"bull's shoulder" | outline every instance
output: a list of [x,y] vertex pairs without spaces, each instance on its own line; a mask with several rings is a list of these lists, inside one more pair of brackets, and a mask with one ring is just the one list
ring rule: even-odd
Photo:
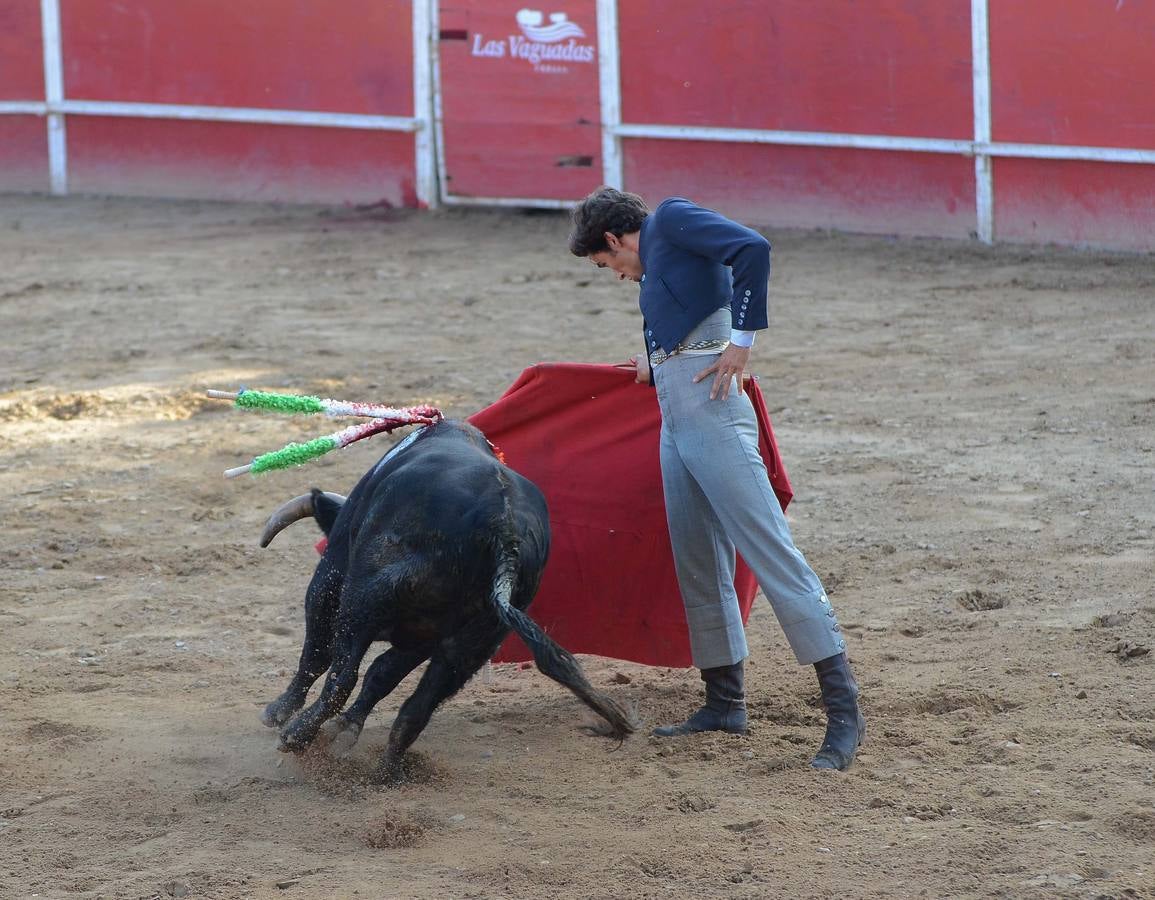
[[534,485],[499,461],[493,449],[481,432],[467,423],[447,420],[426,428],[411,441],[404,442],[386,455],[362,481],[357,492],[377,505],[384,503],[396,508],[409,507],[441,511],[440,515],[484,516],[488,507],[502,504],[502,497],[508,497],[516,505],[537,505],[541,494]]
[[467,422],[459,420],[447,419],[413,431],[397,445],[387,452],[378,464],[377,468],[389,463],[417,459],[434,455],[450,455],[461,463],[466,463],[472,456],[479,460],[496,458],[493,448],[481,431]]

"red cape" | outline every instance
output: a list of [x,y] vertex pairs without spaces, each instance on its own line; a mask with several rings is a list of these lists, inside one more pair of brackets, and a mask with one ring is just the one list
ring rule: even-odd
[[[551,551],[540,589],[529,611],[533,619],[567,650],[660,666],[683,667],[692,665],[686,622],[676,579],[665,516],[659,460],[660,414],[654,389],[635,383],[633,369],[599,364],[542,364],[527,368],[499,400],[469,418],[501,452],[509,466],[537,483],[548,501],[552,535]],[[784,510],[792,495],[757,380],[751,379],[746,388],[760,422],[760,450],[774,490]],[[758,587],[753,576],[739,559],[735,582],[744,622]],[[529,660],[533,656],[517,636],[509,637],[494,658],[498,661]]]

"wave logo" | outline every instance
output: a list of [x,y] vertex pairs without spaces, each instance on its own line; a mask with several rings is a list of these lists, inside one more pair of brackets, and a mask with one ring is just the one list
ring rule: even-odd
[[585,38],[585,32],[579,25],[568,20],[566,13],[552,13],[549,17],[549,25],[544,24],[544,15],[540,10],[522,9],[516,15],[517,24],[527,39],[540,43],[556,43],[571,38]]

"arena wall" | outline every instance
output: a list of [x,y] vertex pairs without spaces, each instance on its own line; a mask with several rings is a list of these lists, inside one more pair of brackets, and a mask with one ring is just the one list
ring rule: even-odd
[[937,0],[722,0],[706,5],[653,0],[557,0],[547,8],[526,8],[523,0],[346,0],[342,4],[211,0],[179,5],[165,0],[1,0],[0,5],[0,191],[39,191],[408,206],[455,204],[565,206],[603,182],[656,198],[678,193],[762,225],[1155,250],[1155,108],[1148,95],[1155,76],[1155,5],[1115,0]]

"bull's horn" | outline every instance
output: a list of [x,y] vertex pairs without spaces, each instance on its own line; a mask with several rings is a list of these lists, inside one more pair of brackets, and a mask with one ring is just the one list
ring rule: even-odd
[[[312,492],[298,496],[285,503],[270,516],[265,525],[260,538],[260,546],[263,548],[268,546],[278,533],[297,520],[313,515],[314,511]],[[330,492],[324,492],[326,496],[339,504],[343,504],[346,498],[342,495]]]

